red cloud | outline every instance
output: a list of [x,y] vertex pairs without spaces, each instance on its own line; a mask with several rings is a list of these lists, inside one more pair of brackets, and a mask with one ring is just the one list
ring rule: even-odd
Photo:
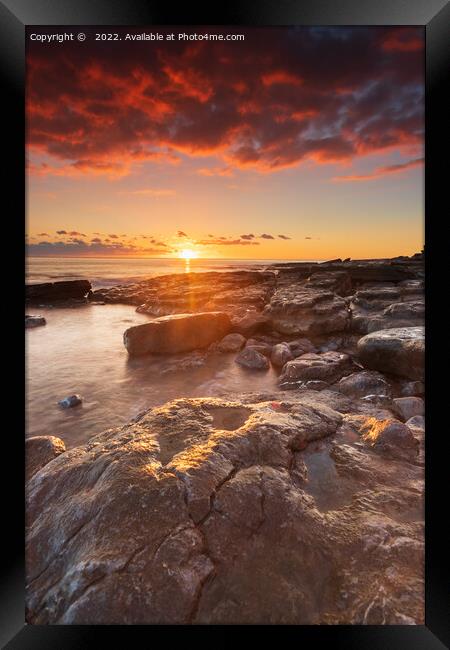
[[177,163],[180,153],[191,156],[216,155],[220,165],[199,170],[199,174],[231,175],[235,167],[267,172],[297,165],[306,159],[316,163],[347,162],[359,156],[390,149],[404,151],[423,142],[423,29],[406,27],[386,28],[304,28],[247,28],[245,41],[232,48],[227,43],[158,43],[153,45],[123,42],[115,48],[105,48],[88,39],[82,48],[69,42],[64,47],[64,56],[55,56],[56,49],[31,42],[28,47],[27,90],[28,145],[31,154],[45,154],[45,163],[31,162],[30,173],[66,175],[105,174],[113,178],[129,173],[136,166],[148,161]]
[[423,37],[419,36],[416,29],[412,28],[411,29],[402,27],[404,28],[393,29],[389,34],[388,33],[382,42],[382,47],[385,51],[398,52],[413,52],[422,51],[424,47]]

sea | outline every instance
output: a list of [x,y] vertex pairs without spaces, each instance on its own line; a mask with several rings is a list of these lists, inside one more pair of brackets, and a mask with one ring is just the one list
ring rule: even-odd
[[[150,277],[177,273],[217,271],[232,271],[240,269],[258,269],[262,270],[273,264],[286,262],[289,260],[278,260],[212,259],[202,259],[198,258],[189,260],[174,258],[148,258],[144,259],[138,258],[60,258],[28,257],[26,267],[26,281],[31,284],[81,279],[90,280],[94,289],[101,288],[143,280]],[[317,261],[315,260],[294,260],[298,261]]]
[[[135,307],[126,305],[87,305],[75,307],[27,308],[27,313],[45,316],[46,326],[26,330],[26,436],[51,435],[62,438],[68,448],[82,444],[98,433],[124,424],[144,410],[179,397],[224,396],[234,393],[253,391],[270,391],[276,388],[277,372],[272,368],[266,372],[251,372],[235,364],[235,354],[209,355],[205,363],[186,362],[187,356],[129,358],[123,343],[123,332],[130,326],[148,322],[149,316],[135,312]],[[239,269],[263,269],[274,263],[287,260],[217,260],[139,259],[33,258],[27,260],[27,283],[35,283],[82,279],[90,280],[94,288],[107,287],[166,274],[217,270],[228,271]],[[58,401],[71,394],[80,394],[83,405],[65,410],[58,406]]]

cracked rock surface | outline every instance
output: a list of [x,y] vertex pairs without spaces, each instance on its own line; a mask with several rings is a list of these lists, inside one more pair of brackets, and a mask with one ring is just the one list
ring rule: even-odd
[[[36,624],[266,623],[317,624],[423,624],[423,461],[417,448],[423,444],[423,429],[400,423],[390,409],[331,390],[300,390],[267,394],[241,394],[229,399],[205,398],[179,399],[148,411],[126,426],[106,431],[90,439],[86,445],[65,451],[45,464],[27,482],[27,621]],[[404,448],[404,454],[386,453],[386,447]]]

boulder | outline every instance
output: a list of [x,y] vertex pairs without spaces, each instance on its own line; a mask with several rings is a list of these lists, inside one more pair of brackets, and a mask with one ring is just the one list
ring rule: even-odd
[[271,353],[271,363],[276,367],[283,367],[286,363],[294,358],[291,349],[287,343],[280,343],[273,346]]
[[415,416],[420,416],[424,415],[425,410],[424,405],[424,401],[419,397],[401,397],[393,400],[401,415],[403,421],[409,420],[411,418]]
[[245,347],[238,355],[235,360],[238,364],[246,368],[250,369],[267,370],[270,366],[269,362],[266,356],[260,352],[254,347]]
[[207,312],[192,314],[177,314],[154,319],[147,323],[129,328],[125,331],[123,336],[124,344],[130,356],[139,356],[147,354],[172,354],[191,351],[207,347],[213,342],[223,338],[230,331],[231,325],[229,317],[225,312]]
[[217,348],[220,352],[235,352],[241,350],[245,344],[246,340],[244,336],[238,333],[232,333],[227,335],[218,343]]
[[65,444],[61,439],[54,436],[36,436],[25,439],[25,477],[27,481],[39,470],[45,465],[65,451]]
[[350,356],[344,353],[332,352],[327,352],[322,354],[308,353],[286,363],[279,378],[280,384],[284,387],[300,382],[304,382],[312,380],[325,382],[329,384],[333,383],[344,376],[351,373],[354,369],[354,365]]
[[84,299],[91,290],[91,283],[86,280],[76,280],[72,281],[65,281],[50,283],[27,285],[25,295],[27,303],[50,303],[71,300],[71,299],[80,300]]
[[179,399],[141,414],[139,420],[99,434],[80,447],[70,449],[42,467],[26,485],[26,616],[28,624],[44,625],[133,624],[239,624],[343,625],[424,623],[423,540],[423,469],[408,462],[377,458],[367,446],[338,441],[343,415],[339,410],[355,407],[347,397],[331,391],[302,391],[297,394],[274,393],[269,396],[236,396],[231,400],[207,398]]
[[32,328],[40,326],[46,325],[46,320],[43,316],[37,315],[25,315],[25,328]]
[[391,396],[391,387],[382,374],[376,371],[360,371],[342,378],[333,388],[349,396],[358,398],[370,395],[376,395]]
[[396,375],[414,380],[424,380],[424,366],[425,340],[424,327],[403,327],[377,331],[362,337],[358,342],[357,347],[360,361],[367,368]]

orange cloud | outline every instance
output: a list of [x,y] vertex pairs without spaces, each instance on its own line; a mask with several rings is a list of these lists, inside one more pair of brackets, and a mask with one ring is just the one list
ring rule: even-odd
[[356,174],[343,176],[339,176],[332,178],[332,181],[337,182],[344,182],[361,181],[376,180],[388,175],[400,173],[412,168],[424,165],[424,158],[418,158],[402,163],[379,167],[372,172],[367,174]]

